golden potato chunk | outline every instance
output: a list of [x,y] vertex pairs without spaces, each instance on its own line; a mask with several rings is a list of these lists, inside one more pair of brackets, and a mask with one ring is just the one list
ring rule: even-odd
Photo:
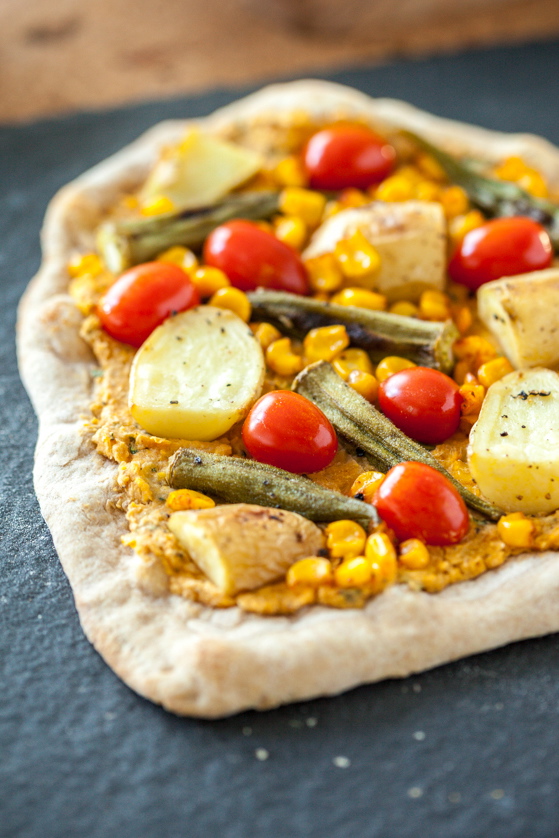
[[324,545],[324,538],[321,531],[315,524],[298,514],[278,509],[246,504],[231,504],[208,509],[176,512],[169,518],[169,527],[184,548],[188,550],[192,558],[209,578],[224,594],[233,595],[241,591],[254,589],[281,578],[290,566],[297,560],[317,553]]

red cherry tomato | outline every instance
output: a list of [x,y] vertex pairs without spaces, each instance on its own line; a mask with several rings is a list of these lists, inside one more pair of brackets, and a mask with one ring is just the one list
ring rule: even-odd
[[535,271],[549,267],[553,258],[553,248],[548,234],[543,226],[529,218],[523,217],[511,217],[494,219],[467,233],[454,252],[449,265],[449,274],[454,281],[475,290],[487,282],[507,276]]
[[275,466],[294,473],[310,473],[318,471],[329,465],[337,451],[337,437],[332,425],[322,411],[309,400],[295,392],[284,390],[278,390],[265,394],[253,406],[244,423],[242,433],[243,441],[250,455],[260,462]]
[[382,180],[390,174],[394,167],[396,153],[393,147],[367,127],[355,125],[338,125],[319,131],[310,138],[304,150],[304,164],[312,188],[324,190],[336,190],[352,187],[363,189]]
[[260,286],[303,295],[309,292],[307,271],[298,253],[273,235],[252,222],[244,220],[234,220],[216,228],[207,238],[204,248],[204,260],[207,264],[220,269],[227,275],[233,286],[245,291],[251,291]]
[[431,545],[440,546],[458,543],[467,534],[469,527],[469,515],[463,500],[455,488],[440,472],[429,466],[416,462],[404,462],[393,467],[387,474],[374,496],[373,502],[383,520],[395,533],[397,538],[401,541],[411,538],[418,538]]
[[451,378],[439,371],[424,367],[415,367],[392,374],[380,384],[378,395],[379,404],[382,411],[399,429],[418,442],[429,444],[439,444],[456,432],[460,421],[462,400],[458,386]]
[[175,264],[160,262],[151,262],[136,266],[123,273],[109,289],[100,302],[98,312],[103,328],[115,339],[138,347],[147,339],[154,329],[173,313],[186,310],[199,304],[199,293],[185,272]]

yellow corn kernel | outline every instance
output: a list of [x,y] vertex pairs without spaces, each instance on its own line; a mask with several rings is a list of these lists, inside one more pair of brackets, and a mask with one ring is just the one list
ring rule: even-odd
[[479,415],[486,391],[484,385],[476,383],[466,382],[460,386],[459,391],[462,398],[461,411],[461,415]]
[[494,171],[495,175],[502,179],[518,183],[521,187],[536,197],[546,197],[548,193],[546,182],[540,172],[526,164],[522,158],[516,156],[512,156],[503,161]]
[[352,558],[363,553],[366,540],[366,532],[359,524],[353,521],[343,519],[331,523],[326,527],[325,531],[327,539],[327,548],[332,558]]
[[224,272],[217,268],[209,266],[201,266],[188,273],[199,294],[202,299],[210,297],[218,291],[230,287],[231,283],[227,276]]
[[344,208],[351,208],[363,206],[370,203],[370,198],[357,188],[345,188],[340,194],[338,200]]
[[266,350],[265,354],[268,367],[273,371],[280,375],[285,376],[295,375],[303,369],[304,363],[302,358],[294,353],[292,349],[290,338],[280,338],[269,345]]
[[376,561],[386,556],[396,558],[396,550],[390,538],[385,532],[377,531],[368,536],[365,546],[365,556],[372,561]]
[[288,156],[279,161],[273,171],[274,178],[279,185],[286,187],[305,187],[307,184],[307,175],[303,165],[302,160],[298,157],[292,156]]
[[514,369],[511,363],[504,356],[500,356],[495,359],[481,365],[477,372],[477,376],[481,384],[486,388],[490,387],[494,383],[502,378],[509,373],[513,372]]
[[466,213],[470,207],[468,195],[460,186],[452,185],[442,190],[439,199],[447,218],[451,219]]
[[398,301],[392,304],[389,309],[389,313],[410,317],[417,317],[419,313],[418,307],[414,304],[408,301],[402,300],[403,301]]
[[330,361],[349,346],[350,340],[344,325],[334,325],[314,329],[308,332],[303,343],[303,349],[305,360],[307,364],[322,360],[326,361]]
[[335,569],[334,574],[335,582],[338,587],[344,588],[359,587],[365,585],[370,582],[372,575],[370,562],[363,556],[357,556],[357,557],[346,559]]
[[287,187],[280,193],[279,207],[284,214],[300,217],[308,227],[315,227],[320,223],[326,204],[326,197],[319,192],[298,187]]
[[[175,264],[182,268],[184,270],[190,272],[198,267],[198,261],[196,255],[188,248],[180,246],[174,246],[157,255],[157,261]],[[218,269],[209,269],[213,271]]]
[[453,350],[456,357],[460,360],[468,361],[473,365],[479,366],[495,358],[497,353],[493,345],[486,339],[478,335],[471,335],[457,340],[453,346]]
[[359,475],[351,486],[350,493],[354,498],[368,503],[372,503],[374,495],[384,479],[385,475],[381,472],[377,471],[366,471]]
[[396,580],[398,570],[396,550],[387,534],[382,532],[375,532],[368,537],[365,548],[365,556],[369,560],[375,584],[376,592],[382,590]]
[[464,214],[458,215],[450,220],[449,231],[451,240],[454,245],[459,244],[466,234],[484,224],[486,220],[482,213],[478,210],[471,210]]
[[274,342],[282,338],[281,332],[271,324],[266,322],[261,322],[259,323],[251,324],[251,328],[264,351]]
[[405,567],[410,570],[418,570],[426,568],[430,562],[430,554],[425,544],[419,539],[412,538],[402,542],[400,546],[399,562]]
[[318,587],[322,585],[327,585],[333,583],[333,576],[332,565],[328,559],[319,557],[309,557],[297,561],[288,570],[286,576],[286,582],[289,587],[294,587],[298,585],[307,585],[313,587]]
[[524,160],[519,156],[514,155],[509,157],[504,160],[494,169],[493,174],[500,179],[512,181],[516,181],[527,171],[528,167]]
[[343,351],[333,359],[332,364],[337,373],[346,381],[349,375],[353,371],[358,371],[373,374],[374,368],[368,355],[364,350],[356,348],[350,348]]
[[464,372],[459,383],[461,387],[464,384],[479,384],[479,381],[474,373],[469,368],[468,362],[464,361],[459,361],[455,368],[455,375],[456,373],[456,368],[461,364],[465,364],[467,368],[464,369]]
[[376,400],[378,392],[378,381],[373,374],[357,370],[353,370],[348,374],[347,382],[355,391],[368,401],[372,403]]
[[421,172],[416,166],[407,164],[407,165],[400,166],[393,176],[400,177],[404,179],[408,182],[414,185],[421,183],[424,179],[424,177]]
[[330,293],[338,290],[343,284],[344,278],[339,266],[333,254],[327,253],[308,260],[304,263],[308,272],[310,285],[313,291]]
[[102,261],[96,253],[91,252],[74,257],[68,264],[68,272],[72,278],[76,278],[87,275],[95,276],[100,274],[104,269]]
[[438,162],[431,155],[426,152],[420,152],[415,159],[415,163],[418,169],[427,177],[435,181],[444,182],[446,179],[446,174]]
[[431,181],[425,180],[417,184],[415,188],[415,198],[423,201],[436,202],[440,200],[441,190],[439,185]]
[[421,294],[419,302],[419,310],[420,316],[424,319],[432,321],[444,321],[450,317],[450,301],[447,295],[437,290],[426,290]]
[[356,230],[351,236],[336,243],[334,253],[336,259],[345,277],[351,280],[361,282],[366,286],[370,286],[373,276],[378,272],[381,262],[378,252],[360,230]]
[[452,311],[452,318],[460,334],[464,334],[471,326],[473,322],[472,312],[468,306],[455,306]]
[[383,359],[380,362],[377,366],[375,375],[378,381],[381,382],[387,379],[391,375],[402,370],[415,367],[416,364],[403,357],[397,356],[388,356]]
[[275,222],[274,227],[275,235],[278,239],[296,250],[300,250],[305,243],[307,236],[307,227],[302,218],[294,216],[279,217]]
[[175,210],[175,205],[172,200],[164,196],[156,196],[142,205],[141,210],[141,214],[145,216],[154,216],[171,212]]
[[538,171],[530,169],[519,178],[517,182],[519,186],[525,190],[531,195],[538,198],[546,198],[548,195],[548,189],[546,181]]
[[465,377],[464,383],[469,384],[479,384],[479,382],[477,378],[473,373],[469,372],[468,372]]
[[251,310],[251,304],[246,294],[239,289],[232,287],[218,289],[209,300],[209,305],[220,308],[230,310],[246,323],[250,320]]
[[398,202],[410,200],[414,197],[415,184],[405,177],[398,173],[387,178],[376,188],[375,195],[376,199],[387,202]]
[[180,489],[171,492],[166,500],[166,504],[171,510],[176,511],[198,509],[205,509],[214,507],[215,503],[211,498],[203,494],[193,490],[184,489]]
[[382,311],[386,310],[387,304],[387,300],[385,296],[365,288],[355,287],[347,287],[335,294],[332,298],[331,302],[339,305],[352,306],[373,310]]
[[502,516],[497,523],[497,528],[499,535],[506,545],[515,548],[528,548],[532,546],[532,541],[534,530],[534,523],[521,512],[516,512]]

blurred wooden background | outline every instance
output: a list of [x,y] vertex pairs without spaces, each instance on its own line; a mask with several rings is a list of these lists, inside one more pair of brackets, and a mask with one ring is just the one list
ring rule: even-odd
[[85,108],[112,106],[143,99],[199,91],[213,86],[258,83],[277,76],[310,74],[342,67],[347,68],[406,56],[413,57],[497,44],[550,39],[559,35],[559,2],[555,0],[154,0],[25,0],[0,0],[0,122],[18,121]]

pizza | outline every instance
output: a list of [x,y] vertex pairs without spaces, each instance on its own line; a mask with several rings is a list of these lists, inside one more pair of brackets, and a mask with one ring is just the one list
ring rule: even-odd
[[43,230],[43,263],[20,305],[18,339],[21,374],[40,420],[35,469],[36,493],[74,595],[83,630],[105,661],[132,689],[178,714],[211,717],[341,692],[358,684],[414,673],[470,654],[559,629],[559,471],[554,460],[559,440],[559,335],[556,318],[559,276],[553,250],[559,245],[559,150],[532,135],[507,135],[435,117],[407,105],[320,81],[301,81],[264,89],[201,120],[165,122],[61,190],[49,206]]

